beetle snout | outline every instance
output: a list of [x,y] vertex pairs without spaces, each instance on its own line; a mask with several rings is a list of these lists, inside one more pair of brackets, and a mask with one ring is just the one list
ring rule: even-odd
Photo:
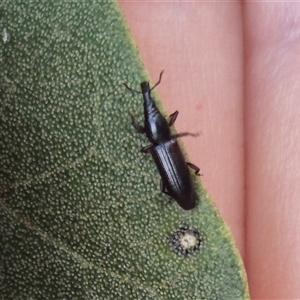
[[141,85],[142,94],[144,94],[150,92],[150,87],[149,82],[142,82]]

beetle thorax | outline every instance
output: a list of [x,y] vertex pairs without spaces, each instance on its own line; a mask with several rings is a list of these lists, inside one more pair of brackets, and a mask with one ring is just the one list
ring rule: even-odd
[[157,107],[155,103],[150,94],[150,90],[147,90],[147,86],[144,86],[143,94],[144,102],[144,118],[145,122],[146,134],[148,138],[154,145],[158,145],[168,141],[172,139],[172,138],[168,123]]

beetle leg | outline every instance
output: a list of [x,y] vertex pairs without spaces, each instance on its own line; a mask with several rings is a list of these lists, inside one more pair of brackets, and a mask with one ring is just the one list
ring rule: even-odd
[[[170,197],[172,197],[168,191],[167,190],[163,183],[162,179],[160,183],[161,192],[162,192]],[[171,204],[172,202],[172,198],[169,198],[168,204]]]
[[142,148],[141,151],[143,153],[147,153],[151,152],[151,151],[153,147],[153,145],[151,144],[149,145],[148,145]]
[[199,133],[195,133],[184,132],[182,133],[177,134],[171,136],[174,138],[182,137],[186,136],[190,136],[195,137],[199,136]]
[[146,131],[144,127],[138,124],[133,114],[129,113],[131,117],[132,123],[131,121],[132,125],[138,133],[144,134]]
[[169,116],[170,118],[169,122],[169,126],[172,126],[175,122],[179,113],[180,112],[176,111]]
[[198,172],[200,172],[200,168],[193,164],[189,162],[187,162],[187,165],[195,171],[195,175],[200,176],[201,176],[203,175]]
[[171,196],[169,192],[167,190],[163,182],[163,180],[161,180],[160,184],[161,192],[162,192],[167,195],[170,196]]

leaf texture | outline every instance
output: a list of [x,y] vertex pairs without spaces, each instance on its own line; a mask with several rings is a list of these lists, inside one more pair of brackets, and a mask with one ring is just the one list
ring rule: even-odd
[[[197,183],[198,207],[191,211],[184,211],[160,191],[158,173],[150,157],[139,153],[139,149],[145,141],[133,131],[128,111],[142,116],[142,96],[129,94],[119,82],[124,81],[134,87],[147,78],[116,2],[77,1],[24,1],[18,2],[3,0],[0,9],[0,91],[0,240],[0,299],[177,299],[248,299],[248,293],[244,269],[227,228],[216,211],[201,184]],[[186,224],[196,229],[203,239],[203,247],[192,255],[177,255],[170,243],[170,236],[181,224]]]

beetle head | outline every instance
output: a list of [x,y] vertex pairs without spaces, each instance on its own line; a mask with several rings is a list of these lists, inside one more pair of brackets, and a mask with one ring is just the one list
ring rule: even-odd
[[142,94],[149,93],[150,93],[151,89],[150,88],[149,82],[145,81],[146,82],[142,82],[141,85]]

